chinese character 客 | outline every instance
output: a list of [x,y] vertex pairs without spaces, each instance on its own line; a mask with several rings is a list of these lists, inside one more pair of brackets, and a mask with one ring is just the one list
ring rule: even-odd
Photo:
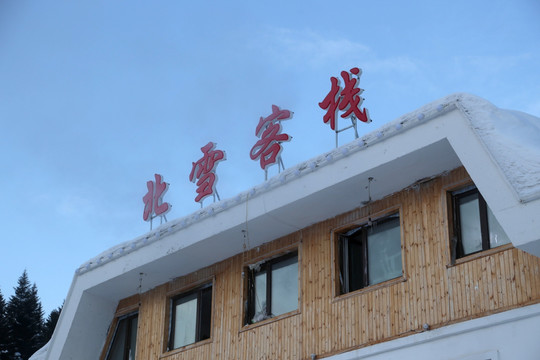
[[282,127],[280,121],[292,118],[292,112],[288,110],[281,110],[277,105],[272,105],[272,114],[265,118],[261,117],[255,131],[256,136],[260,138],[252,148],[250,152],[250,157],[253,161],[259,159],[261,168],[264,170],[269,166],[274,164],[280,160],[280,154],[282,150],[281,142],[290,140],[292,138],[287,134],[281,134]]

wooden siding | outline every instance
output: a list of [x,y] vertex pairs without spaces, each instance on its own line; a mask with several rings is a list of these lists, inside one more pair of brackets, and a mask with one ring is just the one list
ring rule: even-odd
[[[540,259],[507,245],[452,262],[449,241],[451,234],[446,191],[471,181],[464,169],[460,168],[446,175],[418,184],[370,205],[319,223],[184,277],[179,278],[141,295],[127,299],[119,304],[118,313],[124,313],[140,300],[137,358],[142,359],[310,359],[310,354],[316,354],[319,358],[422,331],[423,324],[429,324],[432,329],[454,323],[534,303],[540,302]],[[402,240],[403,277],[340,296],[336,289],[336,256],[334,232],[390,209],[400,209]],[[243,325],[246,285],[243,273],[247,265],[292,249],[299,249],[299,311],[248,326]],[[213,281],[213,310],[211,339],[169,352],[166,351],[169,321],[169,301],[170,297],[206,281]]]

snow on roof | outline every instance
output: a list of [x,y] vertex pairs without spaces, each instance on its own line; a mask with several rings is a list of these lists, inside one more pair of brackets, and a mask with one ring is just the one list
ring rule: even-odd
[[[109,249],[80,266],[76,271],[57,328],[49,345],[34,355],[33,360],[52,358],[76,358],[78,353],[98,354],[103,344],[106,329],[119,300],[134,294],[131,285],[142,272],[146,274],[144,290],[231,256],[242,249],[240,232],[248,226],[253,237],[251,246],[256,246],[335,215],[354,209],[364,200],[363,194],[350,188],[359,188],[372,176],[378,179],[375,200],[402,189],[425,177],[431,177],[464,165],[515,246],[540,256],[540,223],[536,220],[540,209],[540,119],[520,112],[499,109],[487,101],[469,94],[457,93],[428,104],[387,124],[381,128],[358,139],[286,170],[265,182],[228,199],[213,204],[186,216],[167,222],[153,231]],[[323,208],[312,205],[324,203]]]
[[127,254],[158,240],[164,236],[185,228],[193,224],[277,187],[281,186],[302,176],[315,171],[343,157],[364,150],[368,147],[418,126],[456,108],[469,120],[472,129],[483,143],[522,203],[540,198],[540,118],[517,111],[499,109],[488,101],[474,95],[463,93],[456,93],[426,105],[413,112],[404,115],[376,130],[338,148],[296,165],[271,178],[263,183],[241,193],[234,197],[217,202],[191,214],[168,222],[160,226],[155,230],[129,241],[124,242],[107,250],[83,264],[76,270],[76,274],[81,274]]
[[469,120],[473,129],[487,148],[493,159],[497,163],[519,198],[521,202],[526,202],[540,198],[540,118],[518,111],[500,109],[485,100],[477,97],[460,95],[464,96],[461,102],[462,112]]

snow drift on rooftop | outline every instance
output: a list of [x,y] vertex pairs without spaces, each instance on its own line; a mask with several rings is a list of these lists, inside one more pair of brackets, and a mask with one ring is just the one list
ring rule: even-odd
[[515,191],[521,202],[527,202],[540,198],[540,118],[518,111],[500,109],[483,99],[467,94],[458,94],[462,98],[461,105],[461,110],[470,121],[473,129],[485,145],[488,151],[503,173],[505,177]]

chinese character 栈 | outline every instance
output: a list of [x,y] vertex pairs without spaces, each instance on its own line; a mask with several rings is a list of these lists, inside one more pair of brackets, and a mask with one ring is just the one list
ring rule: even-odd
[[330,123],[331,130],[335,130],[336,117],[338,110],[343,111],[342,118],[347,118],[353,116],[357,119],[363,122],[370,122],[369,114],[366,108],[360,111],[360,107],[364,99],[360,95],[365,90],[358,88],[360,76],[362,72],[361,69],[355,67],[350,70],[350,73],[342,70],[341,75],[345,85],[342,89],[339,83],[339,79],[335,77],[331,77],[331,89],[323,101],[319,103],[319,107],[327,111],[323,118],[324,123]]

